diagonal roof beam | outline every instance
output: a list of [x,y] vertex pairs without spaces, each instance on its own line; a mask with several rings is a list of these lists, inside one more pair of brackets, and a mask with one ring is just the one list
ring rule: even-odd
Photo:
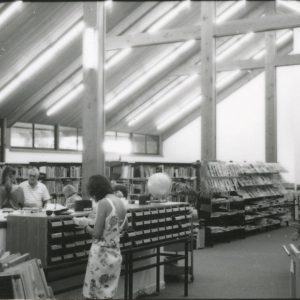
[[300,27],[300,19],[299,14],[286,14],[282,15],[267,16],[256,18],[247,18],[240,20],[229,21],[221,25],[214,25],[214,36],[217,37],[236,35],[241,34],[245,34],[251,32],[260,32],[276,30],[287,29],[291,28]]
[[106,39],[106,50],[114,50],[131,47],[136,47],[171,43],[182,42],[193,39],[200,39],[201,26],[190,26],[186,27],[179,28],[166,30],[160,30],[159,32],[151,33],[138,33],[128,34],[120,36],[108,36]]

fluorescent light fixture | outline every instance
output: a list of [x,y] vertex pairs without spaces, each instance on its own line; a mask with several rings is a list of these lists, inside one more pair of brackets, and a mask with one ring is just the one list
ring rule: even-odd
[[253,59],[258,60],[260,59],[265,55],[266,51],[267,50],[263,49],[261,50],[256,54],[253,56]]
[[296,2],[298,1],[287,1],[277,0],[277,4],[287,8],[294,11],[298,13],[300,13],[300,7],[299,3]]
[[144,84],[148,81],[154,77],[161,71],[169,65],[178,59],[178,57],[193,47],[196,42],[195,40],[191,40],[184,43],[180,46],[174,51],[170,54],[169,54],[164,57],[144,74],[144,75],[140,77],[125,89],[121,92],[114,98],[106,103],[105,110],[112,109],[118,103],[126,97],[127,97],[134,92]]
[[128,126],[132,126],[136,124],[143,119],[161,105],[169,101],[175,96],[182,90],[188,86],[190,84],[195,81],[196,78],[198,78],[198,74],[196,74],[189,77],[184,80],[177,86],[171,91],[161,98],[156,101],[154,101],[147,103],[147,107],[145,109],[141,108],[137,111],[134,118],[128,122]]
[[155,32],[161,28],[173,19],[184,9],[188,7],[190,7],[190,0],[186,0],[184,1],[183,1],[169,12],[166,14],[161,18],[147,30],[148,33],[152,33]]
[[22,8],[23,4],[23,2],[21,1],[15,1],[6,8],[0,15],[0,26],[1,26],[18,11]]
[[293,32],[294,31],[290,30],[288,31],[279,37],[276,41],[276,45],[278,45],[278,46],[283,44],[284,43],[293,36]]
[[87,69],[97,69],[98,61],[98,53],[97,48],[98,50],[96,39],[97,38],[96,33],[97,33],[95,29],[91,28],[85,28],[83,34],[83,53],[82,57],[83,67]]
[[217,89],[221,89],[222,88],[228,84],[236,78],[241,74],[241,70],[237,70],[232,72],[230,72],[232,73],[227,76],[222,77],[222,79],[217,81]]
[[169,116],[162,121],[157,123],[156,128],[157,126],[157,130],[161,130],[171,125],[183,115],[188,112],[195,108],[200,104],[202,99],[201,96],[197,96],[196,98],[191,101],[187,101],[182,105],[167,115]]
[[65,34],[54,44],[36,58],[33,62],[23,69],[23,71],[7,84],[0,90],[0,102],[4,100],[7,96],[20,86],[23,82],[27,80],[39,70],[45,66],[48,63],[53,60],[60,50],[64,48],[78,36],[81,34],[84,26],[84,22],[80,21],[70,30]]
[[216,61],[219,62],[223,60],[233,53],[245,43],[249,41],[254,35],[254,34],[252,31],[241,38],[234,44],[230,47],[226,49],[218,55],[217,54]]
[[73,100],[84,90],[84,85],[82,84],[80,84],[76,87],[69,93],[52,106],[47,112],[47,116],[51,116],[52,115],[58,111],[63,107],[65,106]]
[[237,3],[232,5],[219,16],[217,17],[216,22],[218,24],[220,24],[227,20],[231,17],[237,12],[241,9],[245,7],[246,3],[246,0],[239,0],[241,1],[237,1]]
[[121,139],[115,138],[117,139],[105,139],[104,143],[103,144],[104,151],[107,152],[122,154],[130,154],[132,151],[132,144],[130,140],[128,139]]
[[122,60],[128,55],[131,53],[132,49],[133,48],[127,48],[120,51],[113,56],[106,62],[105,67],[106,70],[110,69],[112,67]]

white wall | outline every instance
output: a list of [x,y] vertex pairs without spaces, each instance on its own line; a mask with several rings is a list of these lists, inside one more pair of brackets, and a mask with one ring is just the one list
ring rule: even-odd
[[194,162],[201,159],[201,118],[199,117],[183,128],[175,134],[170,137],[163,142],[163,153],[165,161],[176,162]]
[[217,159],[225,161],[233,160],[234,161],[265,161],[265,108],[264,99],[265,95],[264,90],[264,73],[258,76],[232,94],[217,105]]

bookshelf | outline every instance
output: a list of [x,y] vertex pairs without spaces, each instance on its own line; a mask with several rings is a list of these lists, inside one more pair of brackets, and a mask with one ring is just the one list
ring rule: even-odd
[[[202,194],[200,201],[199,216],[205,220],[207,233],[207,240],[208,244],[212,244],[216,241],[222,241],[238,236],[242,237],[248,234],[258,232],[262,230],[275,228],[286,223],[291,219],[290,206],[291,204],[286,194],[280,174],[283,170],[278,163],[244,163],[206,162],[202,164],[200,171],[200,182]],[[235,232],[240,234],[232,234]]]
[[131,199],[135,199],[139,195],[144,194],[148,194],[147,181],[150,176],[158,172],[162,172],[168,174],[172,180],[172,189],[169,197],[171,201],[188,202],[190,197],[189,193],[184,193],[185,190],[197,190],[197,171],[196,164],[190,163],[165,163],[143,162],[136,162],[132,163],[124,162],[110,163],[110,178],[116,180],[117,182],[126,186],[129,192],[128,194]]

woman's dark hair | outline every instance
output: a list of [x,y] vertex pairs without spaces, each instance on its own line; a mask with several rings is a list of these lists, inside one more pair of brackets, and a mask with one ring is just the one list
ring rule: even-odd
[[115,193],[116,192],[118,191],[122,192],[123,195],[126,199],[128,195],[128,192],[126,186],[118,184],[116,185],[115,185],[113,189]]
[[16,175],[16,171],[15,168],[14,168],[10,166],[6,166],[2,173],[2,177],[1,182],[3,184],[5,184],[6,177],[9,176]]
[[113,190],[108,179],[104,176],[100,175],[94,175],[90,177],[87,186],[88,192],[90,195],[90,196],[94,197],[96,202],[102,199],[108,194],[112,194],[113,192]]

